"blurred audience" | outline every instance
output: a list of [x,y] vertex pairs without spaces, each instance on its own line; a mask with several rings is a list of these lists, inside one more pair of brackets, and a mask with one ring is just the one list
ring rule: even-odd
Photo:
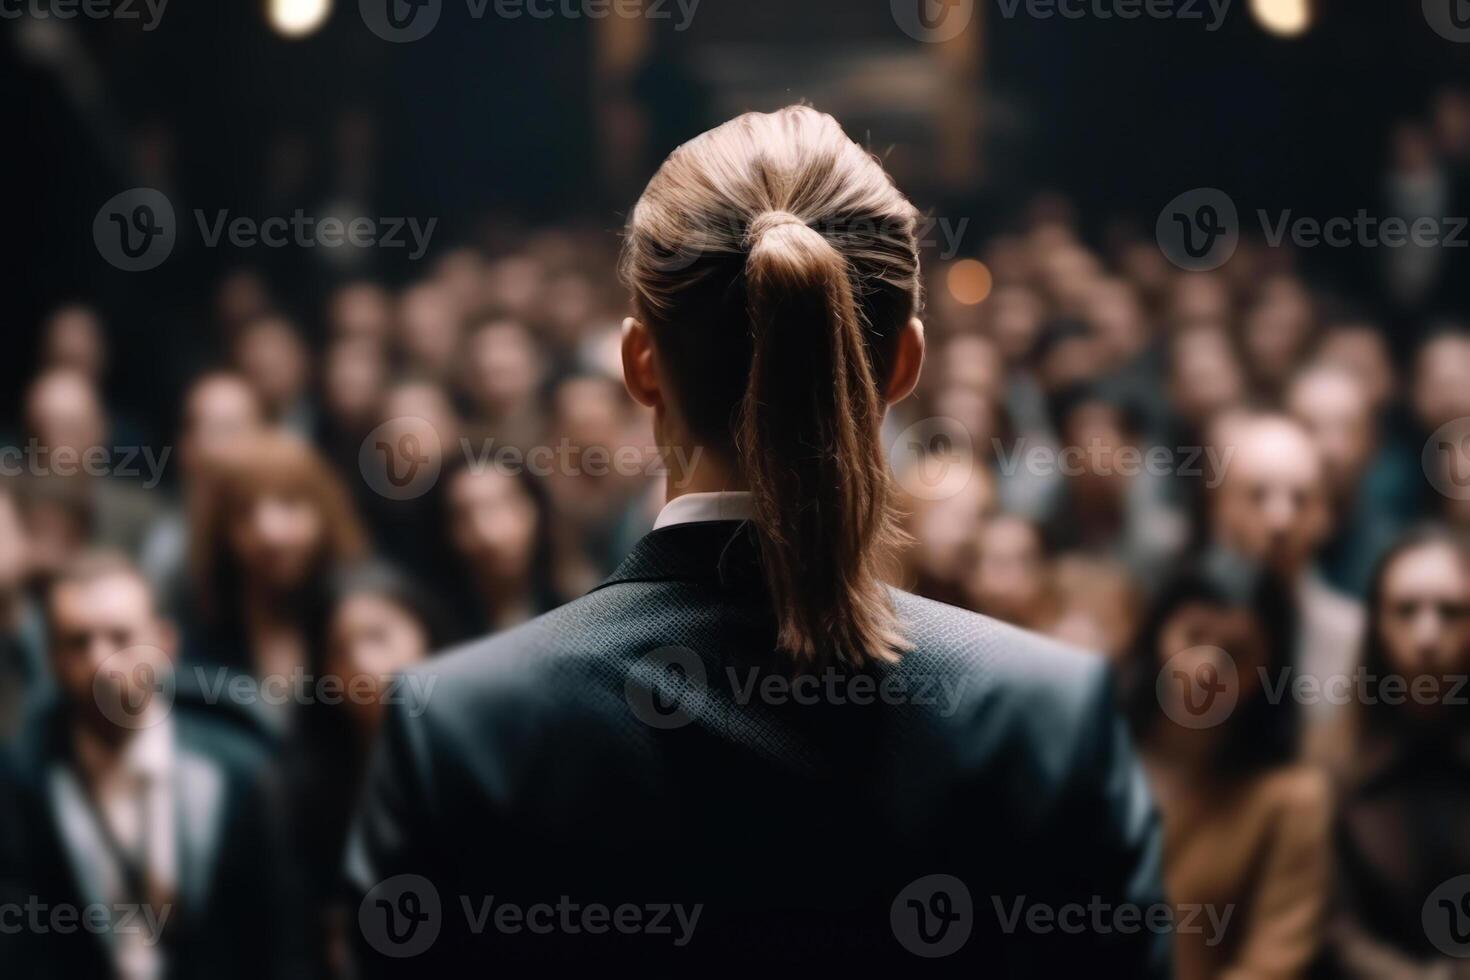
[[1470,976],[1467,961],[1446,955],[1425,930],[1426,902],[1444,880],[1470,867],[1470,719],[1463,702],[1470,665],[1470,547],[1442,530],[1425,530],[1408,535],[1379,562],[1369,597],[1369,626],[1362,654],[1358,697],[1337,726],[1325,733],[1317,753],[1327,760],[1338,788],[1335,909],[1331,933],[1334,976],[1354,978],[1417,978]]
[[[647,411],[631,403],[619,382],[616,238],[575,224],[527,230],[492,223],[479,237],[431,256],[416,275],[390,283],[354,270],[302,297],[299,280],[237,268],[215,283],[198,360],[184,377],[158,377],[180,408],[171,442],[151,442],[108,379],[111,308],[70,300],[39,323],[36,365],[0,450],[0,622],[0,777],[20,787],[25,887],[67,902],[82,888],[179,906],[160,946],[23,943],[26,954],[85,975],[349,976],[341,947],[356,918],[335,888],[345,822],[382,705],[433,674],[411,670],[447,644],[514,626],[598,585],[655,520],[664,476],[691,465],[657,444]],[[1436,256],[1405,251],[1386,265],[1381,324],[1298,271],[1289,251],[1246,239],[1222,270],[1179,272],[1151,241],[1118,225],[1096,249],[1064,200],[1053,195],[958,258],[927,268],[929,359],[918,397],[897,405],[884,426],[910,544],[892,561],[894,582],[1095,651],[1111,660],[1165,820],[1170,901],[1213,909],[1221,929],[1177,936],[1181,978],[1302,978],[1323,954],[1333,975],[1387,978],[1452,975],[1418,920],[1425,899],[1443,879],[1470,872],[1463,709],[1303,696],[1370,673],[1450,682],[1470,671],[1466,551],[1451,537],[1470,523],[1470,333],[1429,303],[1448,288]],[[175,849],[213,848],[216,878],[198,883],[182,858],[134,858],[135,825],[105,823],[136,769],[145,779],[163,768],[211,803],[212,835],[239,833],[249,852],[179,833]],[[1434,126],[1398,134],[1389,192],[1419,214],[1439,213],[1470,176],[1470,109],[1452,99],[1436,103]],[[171,676],[175,705],[162,725],[126,732],[102,715],[90,678],[115,653],[126,668],[97,690],[148,710],[137,678]],[[222,919],[279,888],[296,921],[226,929]],[[1190,724],[1212,696],[1234,704],[1213,725]],[[261,804],[282,788],[283,846]],[[99,878],[72,882],[62,871],[78,852]],[[1429,519],[1446,529],[1405,537],[1404,529]],[[88,558],[95,547],[117,549],[127,560]]]
[[1133,725],[1165,823],[1165,884],[1172,903],[1232,914],[1229,925],[1178,933],[1175,966],[1180,980],[1306,976],[1320,954],[1326,913],[1331,809],[1326,778],[1319,770],[1294,762],[1298,727],[1295,702],[1274,688],[1291,664],[1294,610],[1291,594],[1271,577],[1240,566],[1183,572],[1163,589],[1140,632],[1128,666]]

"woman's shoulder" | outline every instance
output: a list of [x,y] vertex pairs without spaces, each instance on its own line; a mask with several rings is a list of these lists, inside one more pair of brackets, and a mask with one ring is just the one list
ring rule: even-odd
[[1327,772],[1319,766],[1307,763],[1293,763],[1272,768],[1247,784],[1248,805],[1273,818],[1276,825],[1305,830],[1325,827],[1330,820],[1333,794],[1331,781]]

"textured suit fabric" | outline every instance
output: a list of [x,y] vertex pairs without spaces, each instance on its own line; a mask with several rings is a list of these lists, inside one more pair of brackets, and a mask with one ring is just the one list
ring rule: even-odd
[[[1033,928],[1015,910],[1104,903],[1143,909],[1160,902],[1158,824],[1140,772],[1116,714],[1103,662],[982,617],[896,591],[893,600],[913,649],[892,667],[820,676],[816,692],[783,673],[749,525],[708,523],[673,526],[648,535],[606,584],[581,599],[512,631],[433,659],[404,687],[421,695],[389,711],[349,847],[348,872],[360,898],[359,958],[367,974],[431,975],[422,971],[631,963],[722,972],[735,966],[774,964],[939,970],[984,977],[1087,975],[1147,978],[1168,976],[1168,938],[1141,930]],[[959,879],[969,896],[968,939],[939,959],[915,954],[904,942],[905,888],[931,874]],[[512,914],[538,905],[644,909],[667,905],[701,909],[694,929],[590,931],[573,913],[539,934]],[[401,905],[405,882],[435,899],[434,940],[424,949],[385,945],[377,911],[429,914],[421,894]]]

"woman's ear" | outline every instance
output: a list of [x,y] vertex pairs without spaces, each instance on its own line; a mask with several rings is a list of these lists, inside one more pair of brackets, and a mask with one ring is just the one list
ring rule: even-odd
[[913,318],[901,330],[897,341],[891,373],[885,391],[885,404],[890,405],[898,403],[912,394],[917,385],[922,369],[925,350],[924,325],[918,318]]
[[662,397],[651,334],[647,327],[633,317],[624,319],[621,349],[625,385],[630,395],[638,404],[652,408],[661,407]]

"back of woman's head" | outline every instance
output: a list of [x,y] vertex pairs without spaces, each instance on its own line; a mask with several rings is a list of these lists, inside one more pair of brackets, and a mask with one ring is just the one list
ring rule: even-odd
[[834,118],[797,105],[771,114],[746,114],[678,147],[651,181],[629,221],[622,266],[638,318],[651,332],[690,438],[731,460],[753,492],[765,576],[777,615],[780,646],[803,663],[892,661],[905,646],[879,571],[898,535],[890,503],[889,475],[879,433],[885,406],[884,391],[901,333],[920,305],[915,211],[872,156],[846,136]]

